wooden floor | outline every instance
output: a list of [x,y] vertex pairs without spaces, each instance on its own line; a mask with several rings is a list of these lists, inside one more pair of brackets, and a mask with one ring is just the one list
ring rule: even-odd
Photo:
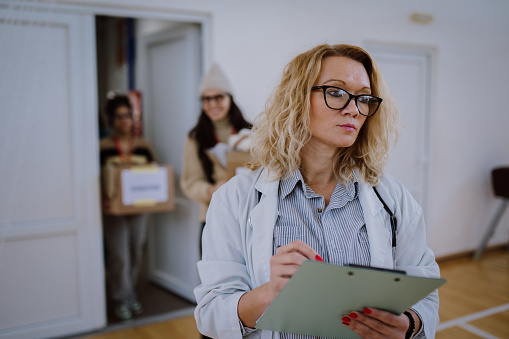
[[[485,253],[481,261],[474,261],[469,258],[457,259],[440,263],[442,277],[447,278],[447,283],[439,289],[440,299],[440,308],[439,312],[441,320],[436,337],[440,339],[473,338],[492,338],[509,339],[509,251],[503,250]],[[201,337],[197,330],[193,315],[162,322],[84,337],[84,339],[198,339]]]
[[441,275],[449,281],[439,289],[440,303],[439,315],[441,319],[436,338],[440,339],[455,338],[509,338],[509,251],[505,250],[485,253],[480,261],[474,261],[470,258],[466,258],[440,263]]

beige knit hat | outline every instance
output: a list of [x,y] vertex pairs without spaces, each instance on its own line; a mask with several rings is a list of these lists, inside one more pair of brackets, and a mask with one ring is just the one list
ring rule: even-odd
[[218,90],[222,90],[232,95],[232,90],[231,85],[219,66],[217,64],[213,64],[207,75],[203,79],[200,85],[200,94],[207,90],[213,89]]

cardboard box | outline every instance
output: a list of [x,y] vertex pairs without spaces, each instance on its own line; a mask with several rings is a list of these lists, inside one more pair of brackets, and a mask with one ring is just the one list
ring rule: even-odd
[[174,173],[172,165],[162,165],[158,166],[152,165],[142,166],[109,164],[103,167],[102,174],[103,194],[110,200],[111,204],[108,210],[103,210],[103,214],[114,215],[130,215],[146,213],[167,212],[175,209],[175,205]]
[[237,151],[231,151],[227,153],[227,179],[229,179],[243,171],[245,171],[245,165],[251,160],[251,156],[249,152]]

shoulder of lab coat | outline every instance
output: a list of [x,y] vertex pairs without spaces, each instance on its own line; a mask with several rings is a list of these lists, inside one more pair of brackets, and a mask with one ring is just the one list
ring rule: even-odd
[[[207,219],[202,238],[203,256],[198,265],[201,283],[194,291],[197,302],[195,316],[200,332],[211,337],[230,338],[242,338],[237,311],[238,301],[243,294],[270,280],[270,258],[272,254],[272,232],[277,212],[277,193],[280,182],[267,180],[268,172],[262,169],[254,171],[246,171],[236,176],[224,185],[213,195],[207,214]],[[257,331],[248,337],[273,338],[274,333],[267,331]],[[258,192],[262,193],[259,201]]]

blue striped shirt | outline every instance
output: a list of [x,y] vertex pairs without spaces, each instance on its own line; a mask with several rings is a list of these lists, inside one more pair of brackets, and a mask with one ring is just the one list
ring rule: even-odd
[[[288,177],[281,180],[279,188],[279,204],[278,217],[274,228],[273,239],[273,253],[275,254],[278,247],[283,246],[296,240],[301,240],[311,247],[327,262],[337,265],[346,265],[350,264],[365,265],[370,265],[369,241],[361,206],[358,197],[358,182],[352,181],[343,184],[338,182],[328,205],[325,206],[325,198],[317,194],[305,183],[299,169]],[[281,339],[306,339],[315,337],[302,335],[281,333]]]

